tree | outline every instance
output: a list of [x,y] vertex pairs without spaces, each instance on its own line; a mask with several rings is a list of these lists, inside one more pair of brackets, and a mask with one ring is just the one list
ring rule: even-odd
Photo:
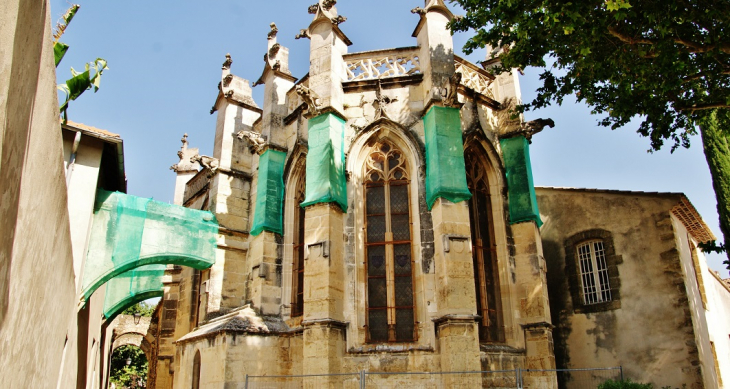
[[129,307],[124,310],[121,314],[126,315],[133,315],[138,312],[143,317],[151,317],[155,310],[155,306],[148,304],[145,300]]
[[146,387],[146,381],[148,366],[148,362],[142,350],[137,347],[128,345],[119,347],[112,353],[111,364],[110,383],[114,383],[117,388],[142,388]]
[[[690,147],[690,136],[700,131],[717,199],[721,230],[725,238],[724,246],[710,245],[718,250],[730,246],[730,104],[730,1],[682,0],[589,0],[570,2],[543,0],[450,0],[464,7],[466,16],[453,22],[451,26],[454,31],[476,30],[476,34],[467,42],[464,49],[468,53],[479,47],[502,48],[491,52],[493,56],[500,52],[500,62],[492,70],[497,73],[533,66],[545,68],[540,78],[543,82],[534,100],[518,107],[518,112],[547,106],[554,102],[560,105],[565,97],[574,96],[592,107],[592,113],[604,115],[599,124],[616,129],[627,124],[635,117],[643,119],[637,132],[650,139],[651,151],[658,150],[668,141],[673,152],[679,146]],[[730,270],[730,260],[724,262]]]

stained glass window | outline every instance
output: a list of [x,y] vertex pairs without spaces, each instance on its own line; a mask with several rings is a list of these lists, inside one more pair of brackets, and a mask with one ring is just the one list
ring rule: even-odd
[[465,150],[465,161],[467,176],[467,184],[472,196],[469,203],[473,261],[478,315],[480,316],[479,325],[480,342],[499,342],[504,341],[504,336],[501,309],[501,302],[496,247],[494,236],[494,227],[486,165],[487,156],[478,146],[474,145]]
[[409,180],[406,162],[402,152],[386,141],[377,144],[367,159],[364,174],[366,240],[367,314],[368,342],[407,342],[416,340],[413,288],[413,277],[410,211]]

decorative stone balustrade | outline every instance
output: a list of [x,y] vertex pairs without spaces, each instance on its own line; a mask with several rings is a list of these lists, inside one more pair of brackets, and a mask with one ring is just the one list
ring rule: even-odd
[[392,77],[405,76],[421,73],[419,57],[419,52],[417,47],[402,48],[354,53],[343,56],[345,63],[345,71],[343,75],[343,81],[358,81]]
[[461,85],[474,90],[476,92],[490,98],[494,99],[494,95],[490,87],[494,77],[488,73],[465,60],[455,55],[455,71],[462,74],[461,81]]

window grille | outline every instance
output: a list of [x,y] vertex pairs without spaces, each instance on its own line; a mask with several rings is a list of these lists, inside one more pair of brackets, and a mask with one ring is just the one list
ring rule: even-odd
[[611,301],[611,290],[610,290],[608,269],[603,241],[597,240],[583,243],[577,246],[577,250],[580,272],[580,278],[582,283],[583,301],[585,305],[607,302]]
[[367,158],[364,177],[366,246],[367,314],[368,342],[405,342],[414,341],[416,337],[411,236],[409,178],[406,161],[403,153],[387,141],[376,144],[374,151]]

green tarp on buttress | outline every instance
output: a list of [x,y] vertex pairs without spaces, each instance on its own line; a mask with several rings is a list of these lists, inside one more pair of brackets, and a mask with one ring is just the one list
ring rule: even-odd
[[251,234],[257,236],[264,230],[279,234],[283,234],[283,213],[284,185],[283,178],[286,153],[279,151],[268,149],[260,156],[259,163],[255,207],[253,223]]
[[344,137],[345,121],[330,112],[310,119],[308,123],[308,142],[309,148],[307,156],[306,173],[306,196],[301,205],[303,207],[318,203],[326,203],[333,202],[339,205],[343,212],[347,212],[347,194],[344,161]]
[[104,305],[104,315],[107,320],[111,320],[127,308],[139,302],[156,297],[161,297],[164,295],[162,278],[166,269],[167,265],[160,264],[142,266],[128,271],[113,278],[107,282]]
[[539,228],[542,224],[539,214],[531,168],[531,164],[529,150],[529,142],[522,136],[514,137],[500,140],[505,165],[508,190],[508,197],[510,220],[511,224],[528,221],[535,221]]
[[98,287],[114,277],[139,266],[153,264],[173,264],[187,266],[202,270],[211,267],[215,262],[215,254],[217,243],[218,224],[213,214],[209,212],[190,209],[116,192],[99,191],[96,200],[87,256],[84,268],[82,287],[82,297],[85,302]]
[[471,195],[467,187],[461,127],[460,111],[456,108],[432,106],[423,118],[426,144],[426,196],[427,204],[430,210],[437,198],[443,198],[455,203],[470,199]]

